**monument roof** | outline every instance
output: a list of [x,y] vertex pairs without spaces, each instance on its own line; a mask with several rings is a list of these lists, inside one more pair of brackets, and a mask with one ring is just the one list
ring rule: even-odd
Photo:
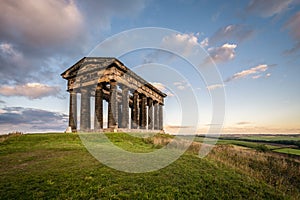
[[166,97],[167,95],[148,82],[125,66],[121,61],[116,58],[112,57],[84,57],[81,59],[76,63],[62,73],[61,76],[65,79],[69,79],[75,77],[79,71],[83,73],[86,73],[99,70],[105,68],[110,69],[108,68],[114,67],[113,66],[129,75],[142,83],[149,88],[153,90],[159,94],[163,97]]

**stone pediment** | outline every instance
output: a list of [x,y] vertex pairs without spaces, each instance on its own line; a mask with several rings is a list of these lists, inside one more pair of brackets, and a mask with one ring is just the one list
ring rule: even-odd
[[102,68],[110,66],[113,63],[118,59],[112,58],[93,57],[84,57],[76,63],[61,74],[61,75],[64,79],[68,79],[72,78],[78,74],[78,72],[81,73],[88,73],[94,71],[99,70]]
[[122,62],[115,58],[109,57],[84,57],[60,75],[64,78],[68,80],[68,90],[78,89],[84,87],[95,86],[99,83],[107,83],[111,80],[117,81],[119,83],[127,86],[133,90],[137,90],[141,93],[143,93],[147,96],[151,95],[150,96],[154,99],[156,99],[160,102],[162,102],[163,98],[167,96],[167,95],[142,78],[125,66]]

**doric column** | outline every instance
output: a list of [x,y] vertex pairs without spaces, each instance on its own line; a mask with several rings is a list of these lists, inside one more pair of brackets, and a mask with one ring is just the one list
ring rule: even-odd
[[95,93],[95,111],[94,128],[95,130],[102,129],[103,129],[103,96],[102,83],[98,84]]
[[77,96],[75,91],[74,90],[70,90],[70,96],[69,113],[69,126],[71,127],[72,131],[72,132],[76,132],[77,128]]
[[163,105],[161,104],[159,104],[159,130],[163,130]]
[[133,126],[133,103],[131,107],[130,106],[131,118],[130,129],[131,129],[135,128]]
[[110,95],[108,105],[108,127],[111,128],[115,128],[116,125],[118,121],[118,116],[117,93],[117,82],[113,81],[110,81]]
[[145,129],[146,128],[147,118],[147,97],[145,95],[141,95],[141,103],[140,107],[141,105],[140,110],[141,108],[140,113],[141,117],[140,120],[141,129]]
[[125,86],[123,86],[122,89],[122,128],[129,128],[129,101],[128,88]]
[[138,113],[139,115],[138,108],[138,96],[139,96],[137,91],[134,91],[133,96],[133,106],[132,110],[133,108],[132,113],[132,129],[137,129],[138,127],[138,123],[139,125],[138,120],[139,118]]
[[150,97],[148,100],[148,130],[152,130],[154,126],[152,125],[154,125],[153,114],[153,101]]
[[159,130],[159,107],[158,109],[159,105],[157,101],[154,101],[154,118],[153,116],[154,120],[154,128],[155,130]]
[[80,129],[81,131],[85,131],[90,129],[90,118],[91,120],[90,113],[90,95],[88,90],[86,89],[82,89],[81,92],[81,104],[80,121]]
[[122,102],[119,102],[117,103],[118,107],[118,126],[121,127],[122,127]]

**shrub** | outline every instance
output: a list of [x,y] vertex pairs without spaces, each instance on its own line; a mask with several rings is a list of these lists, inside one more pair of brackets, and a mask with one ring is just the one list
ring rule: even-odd
[[269,151],[269,149],[266,145],[262,144],[260,144],[256,146],[255,149],[260,152],[265,152]]
[[11,136],[16,136],[23,135],[23,132],[19,131],[14,131],[16,132],[11,132],[7,134]]

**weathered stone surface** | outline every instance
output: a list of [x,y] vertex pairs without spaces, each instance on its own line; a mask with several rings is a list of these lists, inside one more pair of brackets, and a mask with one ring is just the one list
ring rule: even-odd
[[98,84],[98,85],[95,92],[95,110],[94,125],[94,130],[103,129],[103,95],[102,84]]
[[158,115],[159,118],[159,123],[158,121],[159,125],[158,128],[159,130],[163,130],[163,105],[162,104],[159,104],[158,108],[159,106],[159,112],[158,110],[159,114],[158,113],[159,117]]
[[77,131],[77,97],[76,92],[72,90],[71,92],[70,90],[70,95],[69,112],[69,125],[74,133],[75,132]]
[[153,101],[150,97],[148,100],[148,129],[151,130],[152,130],[154,126],[153,115]]
[[122,102],[118,102],[117,104],[118,108],[118,127],[122,127]]
[[120,127],[125,128],[129,128],[129,100],[128,87],[124,86],[122,88],[122,126]]
[[141,110],[140,114],[141,118],[140,116],[140,123],[141,129],[146,129],[147,117],[147,97],[143,95],[141,95],[141,99],[140,112]]
[[155,130],[159,130],[159,106],[158,102],[155,101],[154,104],[154,128]]
[[132,129],[137,129],[139,124],[139,118],[138,114],[139,114],[138,104],[139,104],[138,100],[139,96],[137,92],[135,91],[133,94],[133,104],[132,119]]
[[72,133],[72,129],[71,126],[68,126],[66,130],[65,129],[65,133]]
[[[108,101],[108,128],[104,130],[116,131],[119,128],[123,128],[123,130],[134,129],[163,130],[163,108],[165,94],[136,74],[130,70],[121,62],[115,58],[85,57],[61,74],[63,78],[68,80],[68,91],[70,92],[69,125],[73,131],[77,131],[77,102],[76,93],[81,93],[80,122],[80,131],[88,131],[91,129],[90,96],[95,96],[95,101],[94,130],[103,130],[103,100]],[[129,108],[131,108],[131,127],[129,124]]]
[[118,112],[117,91],[117,82],[113,81],[110,81],[110,99],[108,105],[108,128],[115,128],[117,124],[118,120]]
[[80,121],[80,130],[85,131],[89,131],[90,129],[90,118],[91,120],[90,111],[90,94],[88,89],[82,89],[81,92],[81,104]]

